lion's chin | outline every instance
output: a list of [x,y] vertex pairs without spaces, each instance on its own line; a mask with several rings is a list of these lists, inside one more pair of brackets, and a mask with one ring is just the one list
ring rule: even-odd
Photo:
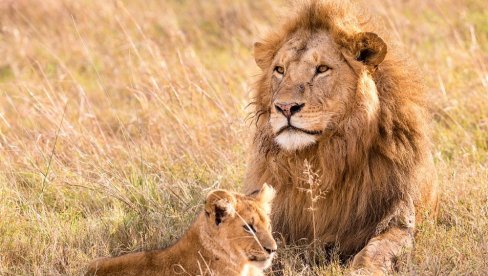
[[288,151],[299,150],[313,144],[317,141],[315,136],[303,132],[295,131],[285,131],[276,136],[275,139],[276,143],[283,149]]
[[251,264],[259,269],[264,270],[270,267],[272,263],[273,258],[275,253],[273,253],[266,258],[266,259],[258,261],[251,261]]

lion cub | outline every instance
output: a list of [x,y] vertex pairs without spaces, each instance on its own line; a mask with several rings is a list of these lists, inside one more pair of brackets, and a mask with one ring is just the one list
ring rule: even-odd
[[204,209],[198,216],[196,220],[183,237],[173,245],[165,249],[143,252],[133,253],[117,257],[96,259],[89,266],[87,275],[229,275],[263,275],[262,271],[270,266],[277,247],[276,243],[272,236],[269,215],[272,200],[275,193],[272,187],[265,184],[261,190],[255,192],[248,196],[223,190],[214,190],[207,195]]

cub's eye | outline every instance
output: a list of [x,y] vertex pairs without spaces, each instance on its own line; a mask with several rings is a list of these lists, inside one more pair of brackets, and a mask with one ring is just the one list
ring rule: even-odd
[[243,225],[244,230],[249,233],[251,234],[255,234],[257,232],[252,224],[247,224]]
[[284,73],[284,67],[280,66],[276,66],[274,69],[274,71],[278,73],[279,74],[283,75]]
[[329,70],[330,68],[328,66],[324,65],[321,65],[317,67],[316,72],[318,74],[323,73]]

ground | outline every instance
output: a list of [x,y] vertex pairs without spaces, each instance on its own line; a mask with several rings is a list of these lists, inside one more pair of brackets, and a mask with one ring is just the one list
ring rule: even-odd
[[[181,235],[201,209],[204,193],[216,187],[240,190],[246,163],[246,154],[253,121],[247,118],[250,89],[259,71],[252,58],[252,45],[267,29],[280,22],[279,12],[285,5],[279,0],[253,1],[125,0],[119,1],[33,0],[0,0],[0,163],[0,275],[79,275],[92,258],[161,247],[171,244]],[[391,35],[401,43],[425,78],[433,121],[432,133],[434,154],[441,187],[440,215],[438,221],[426,221],[418,227],[415,249],[410,257],[400,260],[400,274],[442,275],[447,274],[487,274],[488,267],[488,2],[481,0],[431,0],[387,1],[364,1],[372,14],[381,19]],[[281,247],[277,262],[286,275],[341,274],[348,271],[336,262],[313,265],[294,254],[297,248]]]

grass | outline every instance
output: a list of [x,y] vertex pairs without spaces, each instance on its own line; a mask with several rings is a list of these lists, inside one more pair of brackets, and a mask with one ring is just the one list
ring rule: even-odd
[[[0,275],[80,275],[91,258],[161,247],[173,243],[188,226],[200,208],[204,193],[216,187],[240,190],[252,126],[245,120],[251,84],[259,71],[252,58],[252,45],[266,30],[279,22],[275,12],[283,3],[277,0],[257,1],[175,1],[16,0],[0,2],[0,206]],[[440,217],[437,222],[427,221],[418,227],[415,249],[411,257],[403,260],[401,274],[451,275],[466,274],[482,275],[488,272],[488,49],[487,1],[479,0],[383,1],[373,0],[368,5],[417,63],[426,81],[434,119],[432,132],[434,151],[442,191]],[[340,274],[348,272],[336,262],[311,266],[295,255],[304,248],[281,248],[279,262],[286,275]]]

